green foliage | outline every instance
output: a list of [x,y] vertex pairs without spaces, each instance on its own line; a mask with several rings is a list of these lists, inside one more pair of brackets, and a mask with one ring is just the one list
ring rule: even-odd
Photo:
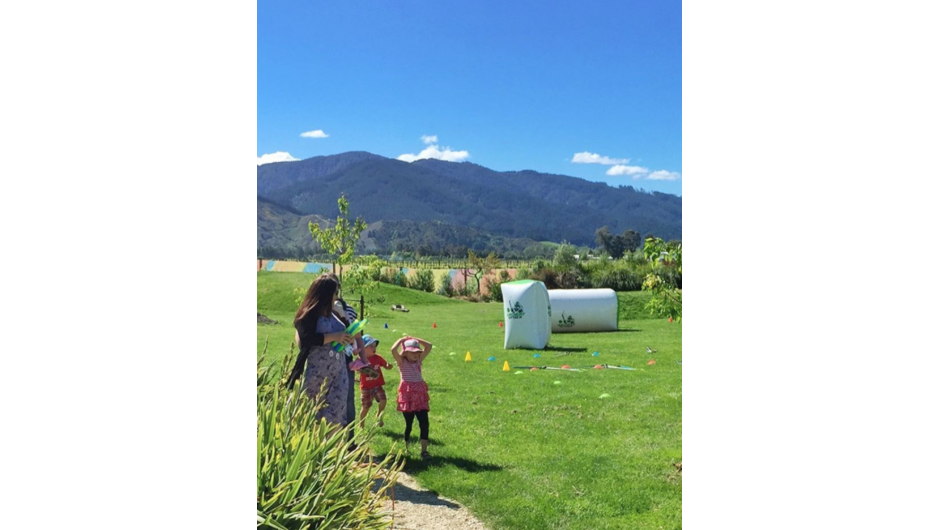
[[604,226],[595,232],[595,240],[607,253],[607,254],[615,259],[619,259],[626,254],[636,251],[640,244],[640,236],[639,232],[632,230],[626,230],[620,235],[611,235],[607,226]]
[[593,288],[608,288],[618,291],[639,291],[646,274],[652,270],[650,264],[643,260],[633,260],[625,257],[619,260],[603,259],[585,261],[580,263],[580,268],[584,276],[583,282]]
[[627,253],[631,253],[635,251],[639,248],[641,243],[640,236],[639,232],[632,230],[625,230],[621,237],[623,238],[625,251]]
[[[577,245],[591,245],[594,231],[601,226],[628,227],[642,234],[653,232],[666,239],[681,238],[682,198],[670,194],[642,192],[628,187],[611,187],[570,177],[529,172],[500,173],[475,164],[458,164],[427,160],[407,164],[365,153],[345,153],[284,164],[267,164],[258,167],[258,196],[279,205],[290,206],[291,222],[268,225],[287,227],[303,216],[334,211],[336,198],[343,192],[357,203],[351,206],[352,216],[360,215],[374,227],[376,249],[369,252],[388,253],[400,249],[414,252],[427,245],[421,253],[465,257],[467,248],[485,254],[494,251],[503,257],[521,257],[527,247],[538,241],[565,239]],[[313,175],[330,177],[317,179],[317,190],[311,193],[311,179]],[[402,211],[407,212],[408,222],[418,225],[404,230]],[[268,237],[259,222],[259,241]]]
[[646,239],[644,254],[653,266],[653,271],[647,275],[643,283],[643,290],[650,291],[653,295],[647,306],[651,314],[666,317],[681,323],[682,311],[682,293],[681,288],[682,254],[681,242],[665,242],[660,238],[651,237]]
[[539,281],[545,284],[547,289],[558,289],[563,288],[559,277],[560,275],[550,267],[544,267],[533,270],[528,279]]
[[[374,435],[374,430],[360,431],[359,448],[354,448],[348,438],[348,429],[331,428],[324,420],[317,422],[315,415],[323,401],[308,399],[299,383],[292,392],[284,387],[284,381],[271,366],[264,366],[264,350],[257,360],[257,527],[281,530],[343,528],[370,530],[387,529],[390,523],[381,507],[389,487],[394,481],[403,465],[400,453],[391,451],[376,464],[371,464],[367,448]],[[287,355],[280,370],[281,376],[288,372],[293,355]],[[373,485],[384,474],[386,478],[374,492]]]
[[349,213],[349,203],[343,193],[337,201],[340,212],[332,228],[321,228],[319,223],[309,222],[308,227],[314,239],[318,241],[324,250],[332,256],[335,263],[341,267],[352,262],[356,246],[361,234],[367,227],[366,223],[358,216],[352,225],[348,219]]
[[553,268],[558,272],[562,272],[563,273],[573,271],[577,264],[577,260],[575,257],[576,248],[572,245],[565,242],[558,247],[555,253],[553,263]]
[[560,288],[569,289],[580,287],[581,279],[581,271],[578,260],[575,257],[576,248],[570,244],[565,242],[557,248],[554,259],[552,264],[552,268],[557,275],[557,282]]
[[408,287],[412,289],[423,291],[430,293],[434,292],[435,286],[432,269],[422,269],[417,271],[413,277],[408,282]]
[[592,288],[609,288],[618,291],[637,291],[641,289],[642,284],[644,277],[640,274],[623,267],[610,267],[597,273],[592,279]]
[[502,302],[503,298],[501,288],[502,283],[505,283],[512,280],[507,270],[501,270],[496,279],[487,279],[488,288],[490,293],[490,300],[496,302]]
[[455,293],[449,272],[445,271],[440,274],[439,279],[439,286],[437,289],[436,294],[449,297],[453,297]]
[[532,273],[532,269],[527,267],[521,267],[516,270],[516,274],[514,278],[516,280],[531,279]]
[[484,258],[476,255],[471,249],[468,253],[468,259],[470,266],[474,271],[473,276],[477,286],[477,292],[482,295],[482,286],[481,281],[484,276],[491,271],[501,266],[499,258],[492,252]]
[[384,261],[374,255],[368,255],[357,257],[353,260],[352,265],[345,273],[343,280],[343,287],[349,291],[357,294],[366,295],[374,291],[382,276],[382,270],[385,265]]
[[[683,483],[674,465],[683,459],[683,367],[675,362],[682,359],[682,325],[652,317],[644,307],[651,295],[650,291],[619,292],[619,331],[600,333],[552,333],[551,343],[557,350],[542,351],[540,360],[533,359],[533,350],[502,349],[505,329],[496,324],[505,318],[502,303],[475,304],[381,283],[375,292],[389,299],[369,328],[385,350],[405,333],[422,336],[435,344],[423,367],[432,399],[430,462],[422,462],[414,445],[403,469],[423,486],[466,506],[490,528],[590,530],[609,529],[682,529]],[[270,336],[271,349],[285,356],[294,333],[288,316],[265,309],[280,305],[276,289],[296,282],[309,285],[310,274],[263,272],[258,274],[259,310],[282,323],[258,326],[259,339]],[[404,420],[394,409],[393,392],[401,380],[397,370],[384,371],[389,401],[380,433],[370,441],[371,451],[383,456],[401,445]],[[632,366],[637,371],[587,369],[579,373],[546,370],[501,372],[504,359],[511,365],[579,366],[600,363]],[[392,312],[388,304],[406,304],[411,313]],[[465,351],[471,351],[473,362],[464,362]],[[395,529],[408,524],[396,517]],[[646,345],[658,351],[647,357]],[[367,419],[367,429],[374,421],[374,416]],[[484,361],[494,355],[497,362]]]
[[[533,243],[525,247],[521,256],[526,259],[545,258],[549,258],[554,255],[555,247],[544,243]],[[505,251],[500,253],[505,255]]]

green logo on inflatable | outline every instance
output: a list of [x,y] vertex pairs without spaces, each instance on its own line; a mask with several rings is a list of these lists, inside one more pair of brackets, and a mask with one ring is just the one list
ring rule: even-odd
[[558,327],[572,327],[576,324],[573,316],[569,316],[565,317],[564,311],[562,314],[562,319],[558,323]]
[[517,301],[514,305],[510,299],[509,303],[509,307],[506,308],[507,318],[512,319],[518,319],[523,318],[524,314],[523,306]]

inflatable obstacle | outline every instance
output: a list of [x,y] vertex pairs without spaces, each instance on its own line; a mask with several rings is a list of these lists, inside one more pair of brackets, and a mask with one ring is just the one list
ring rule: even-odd
[[618,301],[616,293],[611,289],[556,289],[547,291],[552,312],[551,323],[551,332],[560,332],[617,331],[618,313]]

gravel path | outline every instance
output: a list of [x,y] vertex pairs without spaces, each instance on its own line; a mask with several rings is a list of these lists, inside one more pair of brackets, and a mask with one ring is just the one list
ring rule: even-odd
[[[486,526],[472,515],[469,510],[455,501],[439,496],[423,488],[410,476],[402,471],[394,488],[394,513],[392,529],[405,530],[486,530]],[[392,511],[392,503],[389,499],[382,508]]]

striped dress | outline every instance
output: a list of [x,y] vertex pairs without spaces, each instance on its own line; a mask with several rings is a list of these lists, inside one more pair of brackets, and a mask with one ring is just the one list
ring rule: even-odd
[[397,410],[403,412],[408,412],[429,411],[429,398],[428,387],[422,376],[421,367],[421,361],[416,362],[412,362],[403,356],[398,366],[401,374],[401,381],[398,388]]

